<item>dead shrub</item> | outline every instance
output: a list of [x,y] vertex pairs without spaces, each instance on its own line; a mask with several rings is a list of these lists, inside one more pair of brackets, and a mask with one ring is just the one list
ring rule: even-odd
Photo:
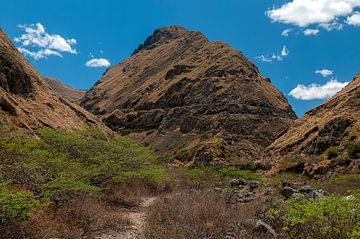
[[53,216],[57,218],[57,220],[62,221],[69,225],[82,230],[82,234],[86,236],[87,238],[91,238],[96,235],[111,231],[122,231],[131,223],[124,216],[122,212],[117,208],[116,210],[112,207],[101,204],[95,199],[88,198],[84,198],[78,200],[63,208],[57,209]]
[[218,194],[206,192],[195,192],[191,193],[176,193],[158,200],[155,205],[151,207],[148,218],[148,224],[146,230],[146,238],[153,239],[166,239],[170,238],[174,239],[217,238],[228,238],[225,236],[233,236],[233,238],[261,238],[253,230],[252,223],[259,206],[252,204],[242,205],[239,207],[232,205],[226,204],[222,198]]

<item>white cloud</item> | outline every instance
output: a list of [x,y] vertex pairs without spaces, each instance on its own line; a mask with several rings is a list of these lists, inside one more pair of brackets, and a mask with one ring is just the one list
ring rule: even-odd
[[289,51],[286,46],[283,46],[283,48],[281,52],[281,56],[285,57],[289,55],[290,52]]
[[338,22],[339,18],[348,16],[352,14],[355,8],[360,7],[360,0],[293,0],[289,2],[284,4],[280,7],[269,10],[265,13],[274,22],[278,22],[295,25],[302,28],[307,27],[311,25],[318,25],[327,29],[328,30],[341,29],[343,25]]
[[331,70],[325,69],[321,69],[323,70],[316,70],[315,72],[316,74],[320,74],[321,75],[325,78],[329,76],[333,75],[334,72]]
[[318,29],[305,29],[303,32],[305,36],[315,35],[319,34],[320,30]]
[[259,59],[260,61],[269,63],[275,61],[281,61],[288,56],[290,52],[286,46],[283,46],[283,47],[280,53],[276,54],[274,53],[271,55],[261,55],[256,57],[256,59]]
[[88,67],[106,67],[110,66],[110,62],[106,59],[102,58],[97,59],[95,58],[90,60],[84,64]]
[[347,16],[346,22],[347,24],[355,26],[360,26],[360,12],[355,12],[354,14],[348,17]]
[[25,33],[15,38],[15,42],[21,44],[18,48],[20,52],[33,58],[36,60],[52,55],[61,57],[63,52],[74,54],[77,54],[77,50],[72,47],[78,42],[74,38],[66,39],[58,34],[50,34],[46,32],[45,27],[40,23],[35,24],[25,25],[18,25]]
[[289,93],[289,95],[297,99],[302,100],[328,99],[334,95],[347,85],[349,82],[339,82],[335,79],[332,79],[324,84],[325,85],[316,84],[314,83],[307,86],[300,84]]
[[52,49],[42,49],[38,51],[34,52],[32,52],[24,48],[20,47],[18,49],[23,55],[32,57],[33,58],[36,60],[38,60],[42,58],[45,58],[52,55],[55,56],[62,57],[62,56],[59,52],[51,50]]
[[287,37],[288,37],[290,32],[292,32],[292,29],[288,28],[290,29],[285,29],[281,34],[282,36]]

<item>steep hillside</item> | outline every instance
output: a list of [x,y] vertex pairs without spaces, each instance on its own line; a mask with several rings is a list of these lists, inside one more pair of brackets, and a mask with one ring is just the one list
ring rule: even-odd
[[56,92],[64,98],[72,102],[76,103],[80,103],[80,101],[84,96],[86,92],[86,90],[78,90],[73,88],[69,86],[64,84],[58,80],[50,77],[44,77],[44,78],[52,89],[52,90]]
[[105,131],[109,131],[98,120],[95,116],[91,115],[80,107],[66,100],[55,93],[51,89],[44,80],[19,52],[4,32],[0,28],[0,119],[1,123],[9,124],[18,127],[30,129],[35,129],[43,126],[61,129],[83,128],[89,126],[94,126],[100,128]]
[[[346,145],[350,143],[359,143],[360,139],[360,74],[358,74],[344,89],[322,104],[308,112],[302,117],[294,122],[290,128],[268,148],[269,157],[277,166],[277,170],[301,170],[305,169],[308,173],[313,174],[324,173],[335,168],[339,171],[356,170],[352,172],[360,172],[360,168],[356,162],[349,160],[346,150]],[[331,147],[336,147],[339,156],[330,160],[326,152]]]
[[[198,149],[196,153],[187,152],[187,159],[192,160],[197,154],[204,155],[212,154],[209,159],[202,159],[201,163],[206,164],[215,158],[214,154],[219,154],[220,160],[227,158],[242,160],[250,160],[257,159],[262,150],[266,147],[276,138],[278,134],[286,129],[296,117],[285,97],[273,86],[268,78],[264,78],[259,72],[257,67],[240,52],[221,42],[210,42],[202,33],[190,31],[178,26],[171,26],[156,30],[134,52],[131,57],[107,70],[102,77],[83,99],[81,105],[94,114],[100,115],[105,123],[114,130],[128,134],[133,138],[151,146],[160,155],[167,155],[187,149]],[[212,143],[203,145],[205,140],[215,138]],[[219,146],[221,150],[215,153],[213,149]],[[230,158],[227,149],[232,153]]]

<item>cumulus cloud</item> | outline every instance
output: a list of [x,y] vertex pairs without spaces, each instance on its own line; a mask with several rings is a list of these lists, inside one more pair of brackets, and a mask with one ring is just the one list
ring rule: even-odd
[[325,85],[316,84],[314,83],[307,86],[300,84],[288,94],[296,99],[303,100],[305,100],[326,99],[330,98],[346,86],[349,82],[339,82],[335,79],[333,79],[323,84]]
[[77,54],[77,50],[72,47],[78,42],[73,38],[67,39],[58,34],[50,34],[46,32],[45,27],[40,23],[35,24],[25,25],[18,25],[25,33],[14,39],[16,43],[21,44],[18,48],[20,52],[37,60],[51,55],[56,56],[62,57],[62,53],[67,52],[65,53]]
[[[328,30],[341,29],[343,24],[339,23],[340,18],[346,17],[351,15],[357,7],[360,7],[360,0],[293,0],[287,3],[286,3],[279,7],[268,10],[265,14],[274,22],[279,22],[294,25],[303,28],[307,27],[311,25],[317,25],[324,28]],[[345,22],[349,24],[349,20]]]
[[319,34],[320,30],[318,29],[305,29],[303,32],[305,36],[315,35]]
[[321,75],[325,78],[329,76],[333,75],[333,71],[328,69],[323,69],[321,70],[316,70],[315,72],[316,74],[320,74]]
[[86,66],[89,67],[106,67],[110,66],[110,62],[106,59],[102,58],[96,58],[92,59],[85,63]]
[[256,59],[259,59],[260,61],[269,63],[275,61],[281,61],[288,56],[290,52],[286,46],[283,46],[281,52],[276,54],[274,53],[270,55],[261,55],[256,57]]
[[360,12],[355,12],[354,14],[348,17],[347,16],[346,22],[347,24],[355,26],[360,26]]
[[287,37],[288,37],[290,32],[292,32],[292,29],[288,28],[290,29],[285,29],[281,34],[282,36]]

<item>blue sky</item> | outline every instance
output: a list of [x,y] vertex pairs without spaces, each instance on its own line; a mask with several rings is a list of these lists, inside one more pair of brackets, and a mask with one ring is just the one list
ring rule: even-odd
[[[13,41],[17,38],[16,45],[21,48],[28,59],[42,75],[54,77],[75,88],[88,89],[100,78],[106,67],[89,67],[87,66],[107,65],[105,59],[112,64],[116,64],[129,56],[132,52],[154,29],[169,25],[180,25],[192,30],[202,31],[210,40],[221,40],[241,51],[258,66],[262,74],[270,77],[274,85],[284,93],[299,116],[321,102],[343,86],[360,70],[360,0],[354,0],[192,0],[143,0],[121,1],[109,0],[105,1],[91,0],[36,1],[12,0],[1,3],[0,25]],[[38,22],[44,28],[41,34],[51,41],[35,45],[25,41],[34,39],[24,36],[25,30],[38,29]],[[61,37],[64,44],[54,46],[52,40]],[[28,52],[42,53],[35,60]],[[86,66],[86,63],[93,59],[104,59],[100,62],[94,60]]]

